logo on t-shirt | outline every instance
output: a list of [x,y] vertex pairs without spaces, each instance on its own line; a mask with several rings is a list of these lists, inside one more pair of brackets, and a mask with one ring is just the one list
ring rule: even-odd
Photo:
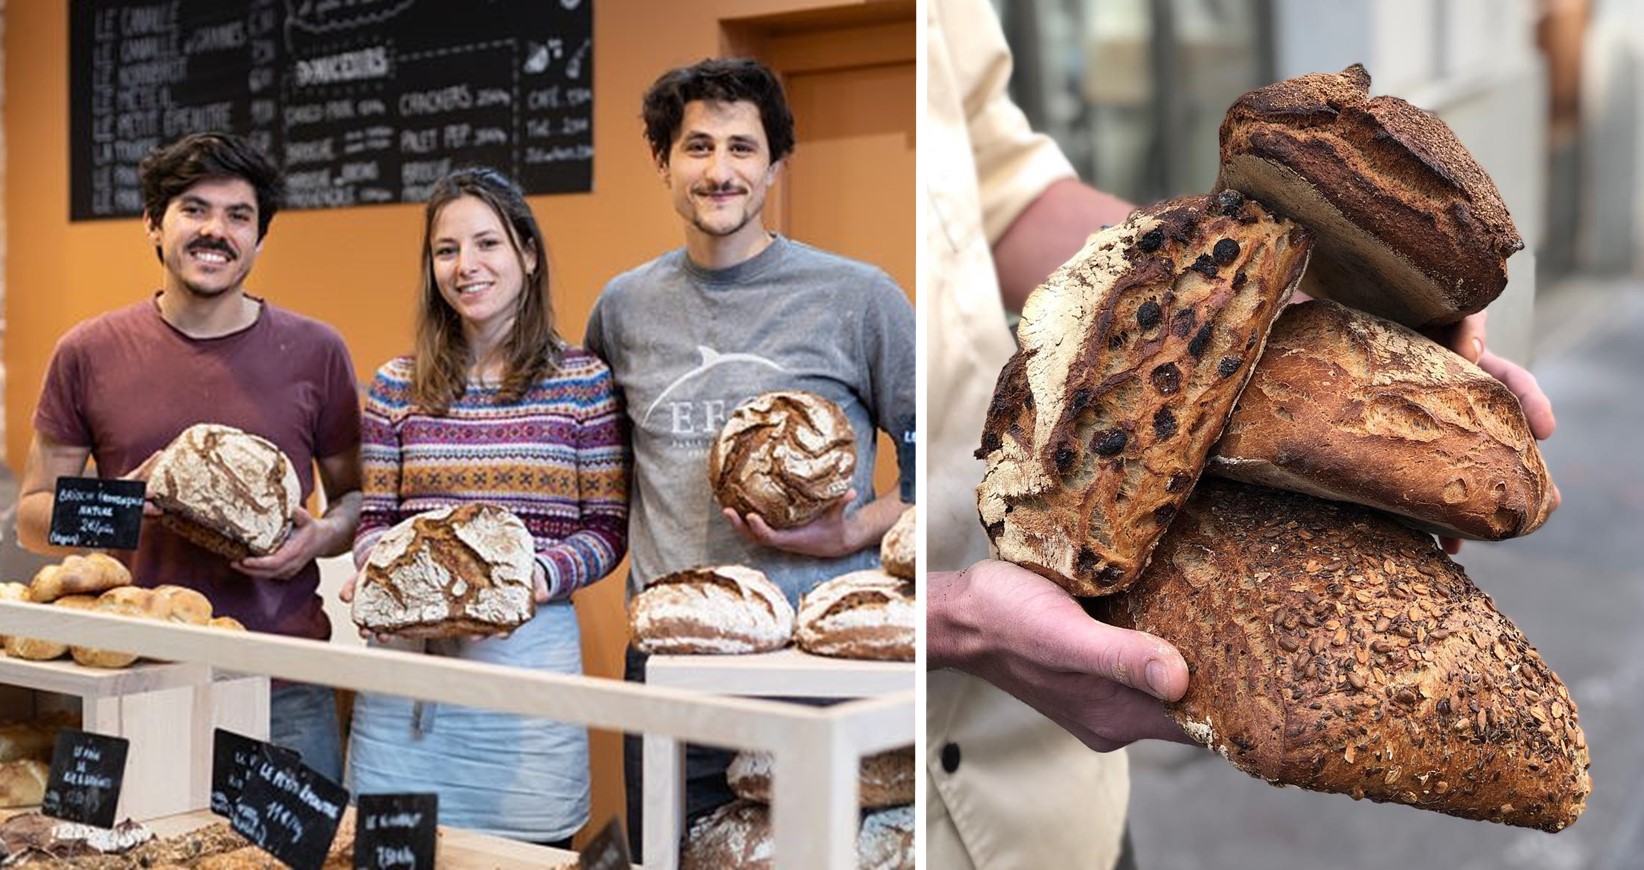
[[714,370],[729,365],[755,365],[781,373],[788,373],[788,369],[770,359],[754,354],[736,352],[722,353],[706,346],[697,345],[701,362],[676,378],[650,403],[640,421],[641,426],[650,427],[653,415],[665,414],[658,426],[674,448],[705,450],[718,433],[735,404],[721,395],[712,398],[692,394],[692,390],[700,386],[704,377]]

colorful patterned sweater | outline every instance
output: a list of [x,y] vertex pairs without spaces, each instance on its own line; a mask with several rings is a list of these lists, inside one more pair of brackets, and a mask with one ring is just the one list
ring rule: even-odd
[[629,454],[622,413],[607,366],[586,351],[569,347],[559,369],[538,382],[515,404],[493,405],[496,388],[472,385],[444,416],[431,416],[414,407],[411,400],[412,359],[397,357],[378,369],[367,398],[362,423],[363,507],[353,552],[356,564],[362,564],[374,542],[391,526],[421,512],[477,500],[508,508],[523,521],[536,540],[538,560],[545,568],[551,600],[560,600],[614,570],[626,551]]

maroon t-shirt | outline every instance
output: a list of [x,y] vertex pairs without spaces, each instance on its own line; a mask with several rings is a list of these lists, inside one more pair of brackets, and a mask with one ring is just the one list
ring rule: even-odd
[[[101,477],[117,477],[128,473],[190,425],[207,422],[232,426],[268,438],[290,457],[297,470],[305,501],[314,487],[313,459],[351,452],[360,441],[358,394],[351,360],[341,336],[329,326],[264,303],[255,323],[228,336],[194,340],[166,324],[153,298],[78,324],[56,344],[33,421],[37,432],[63,444],[89,448]],[[144,522],[136,553],[114,553],[129,565],[139,586],[175,584],[197,589],[212,601],[216,614],[233,616],[254,631],[327,639],[331,630],[317,593],[319,570],[312,562],[287,581],[254,579],[231,568],[224,558],[196,546],[153,522]]]

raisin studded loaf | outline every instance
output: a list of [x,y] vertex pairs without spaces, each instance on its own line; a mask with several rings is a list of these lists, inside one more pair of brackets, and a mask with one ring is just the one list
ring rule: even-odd
[[1423,336],[1391,322],[1321,299],[1290,306],[1275,323],[1267,347],[1206,467],[1209,474],[1366,505],[1399,514],[1418,527],[1445,536],[1495,540],[1524,535],[1540,527],[1553,509],[1554,488],[1517,398],[1497,379]]
[[188,427],[156,455],[147,474],[149,498],[163,511],[162,524],[199,546],[234,560],[271,554],[284,542],[301,499],[300,481],[294,465],[273,442],[229,426],[204,423]]
[[[865,809],[880,808],[913,804],[915,797],[915,767],[913,746],[862,757],[859,768],[859,805]],[[769,753],[745,751],[735,757],[726,772],[727,781],[733,792],[739,797],[767,804],[772,800],[772,762]]]
[[780,588],[756,569],[733,565],[689,569],[665,575],[650,582],[630,603],[630,638],[641,651],[656,654],[743,654],[773,651],[787,646],[793,638],[795,611]]
[[1105,595],[1133,583],[1181,502],[1188,496],[1262,348],[1273,319],[1301,277],[1311,248],[1309,233],[1289,221],[1274,219],[1257,203],[1229,190],[1216,197],[1186,197],[1135,212],[1124,224],[1102,231],[1029,297],[1018,332],[1020,349],[1001,371],[977,455],[988,464],[977,494],[980,518],[999,556],[1048,577],[1077,596]]
[[1367,97],[1371,77],[1360,64],[1336,74],[1310,74],[1268,85],[1243,95],[1230,107],[1221,127],[1221,167],[1216,189],[1238,190],[1313,231],[1317,247],[1300,290],[1417,328],[1452,323],[1485,307],[1503,291],[1507,280],[1505,260],[1524,245],[1495,185],[1441,119],[1392,96]]
[[1189,663],[1188,693],[1167,710],[1188,734],[1245,771],[1268,781],[1550,831],[1561,830],[1580,816],[1591,788],[1588,753],[1574,704],[1564,686],[1522,634],[1427,536],[1366,508],[1258,487],[1206,478],[1158,547],[1150,568],[1128,594],[1101,602],[1108,621],[1170,640]]
[[709,451],[709,483],[720,505],[740,515],[757,513],[773,529],[791,528],[813,520],[848,491],[856,460],[855,436],[845,413],[827,398],[804,390],[764,393],[740,404],[729,416]]

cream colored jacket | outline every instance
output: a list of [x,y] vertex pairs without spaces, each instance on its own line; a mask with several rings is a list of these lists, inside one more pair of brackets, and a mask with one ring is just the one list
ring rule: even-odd
[[[973,457],[998,372],[1015,348],[1005,320],[990,248],[1022,210],[1052,183],[1075,173],[1053,141],[1034,133],[1006,92],[1012,60],[988,0],[929,0],[927,133],[922,137],[925,282],[918,295],[925,326],[927,496],[922,505],[930,570],[955,570],[988,556],[987,541],[976,515],[974,488],[982,475],[983,463]],[[968,868],[1109,867],[1116,861],[1128,794],[1128,768],[1124,753],[1097,754],[1021,702],[980,679],[950,670],[929,674],[927,710],[927,867],[949,870]],[[958,765],[949,773],[944,756]]]

